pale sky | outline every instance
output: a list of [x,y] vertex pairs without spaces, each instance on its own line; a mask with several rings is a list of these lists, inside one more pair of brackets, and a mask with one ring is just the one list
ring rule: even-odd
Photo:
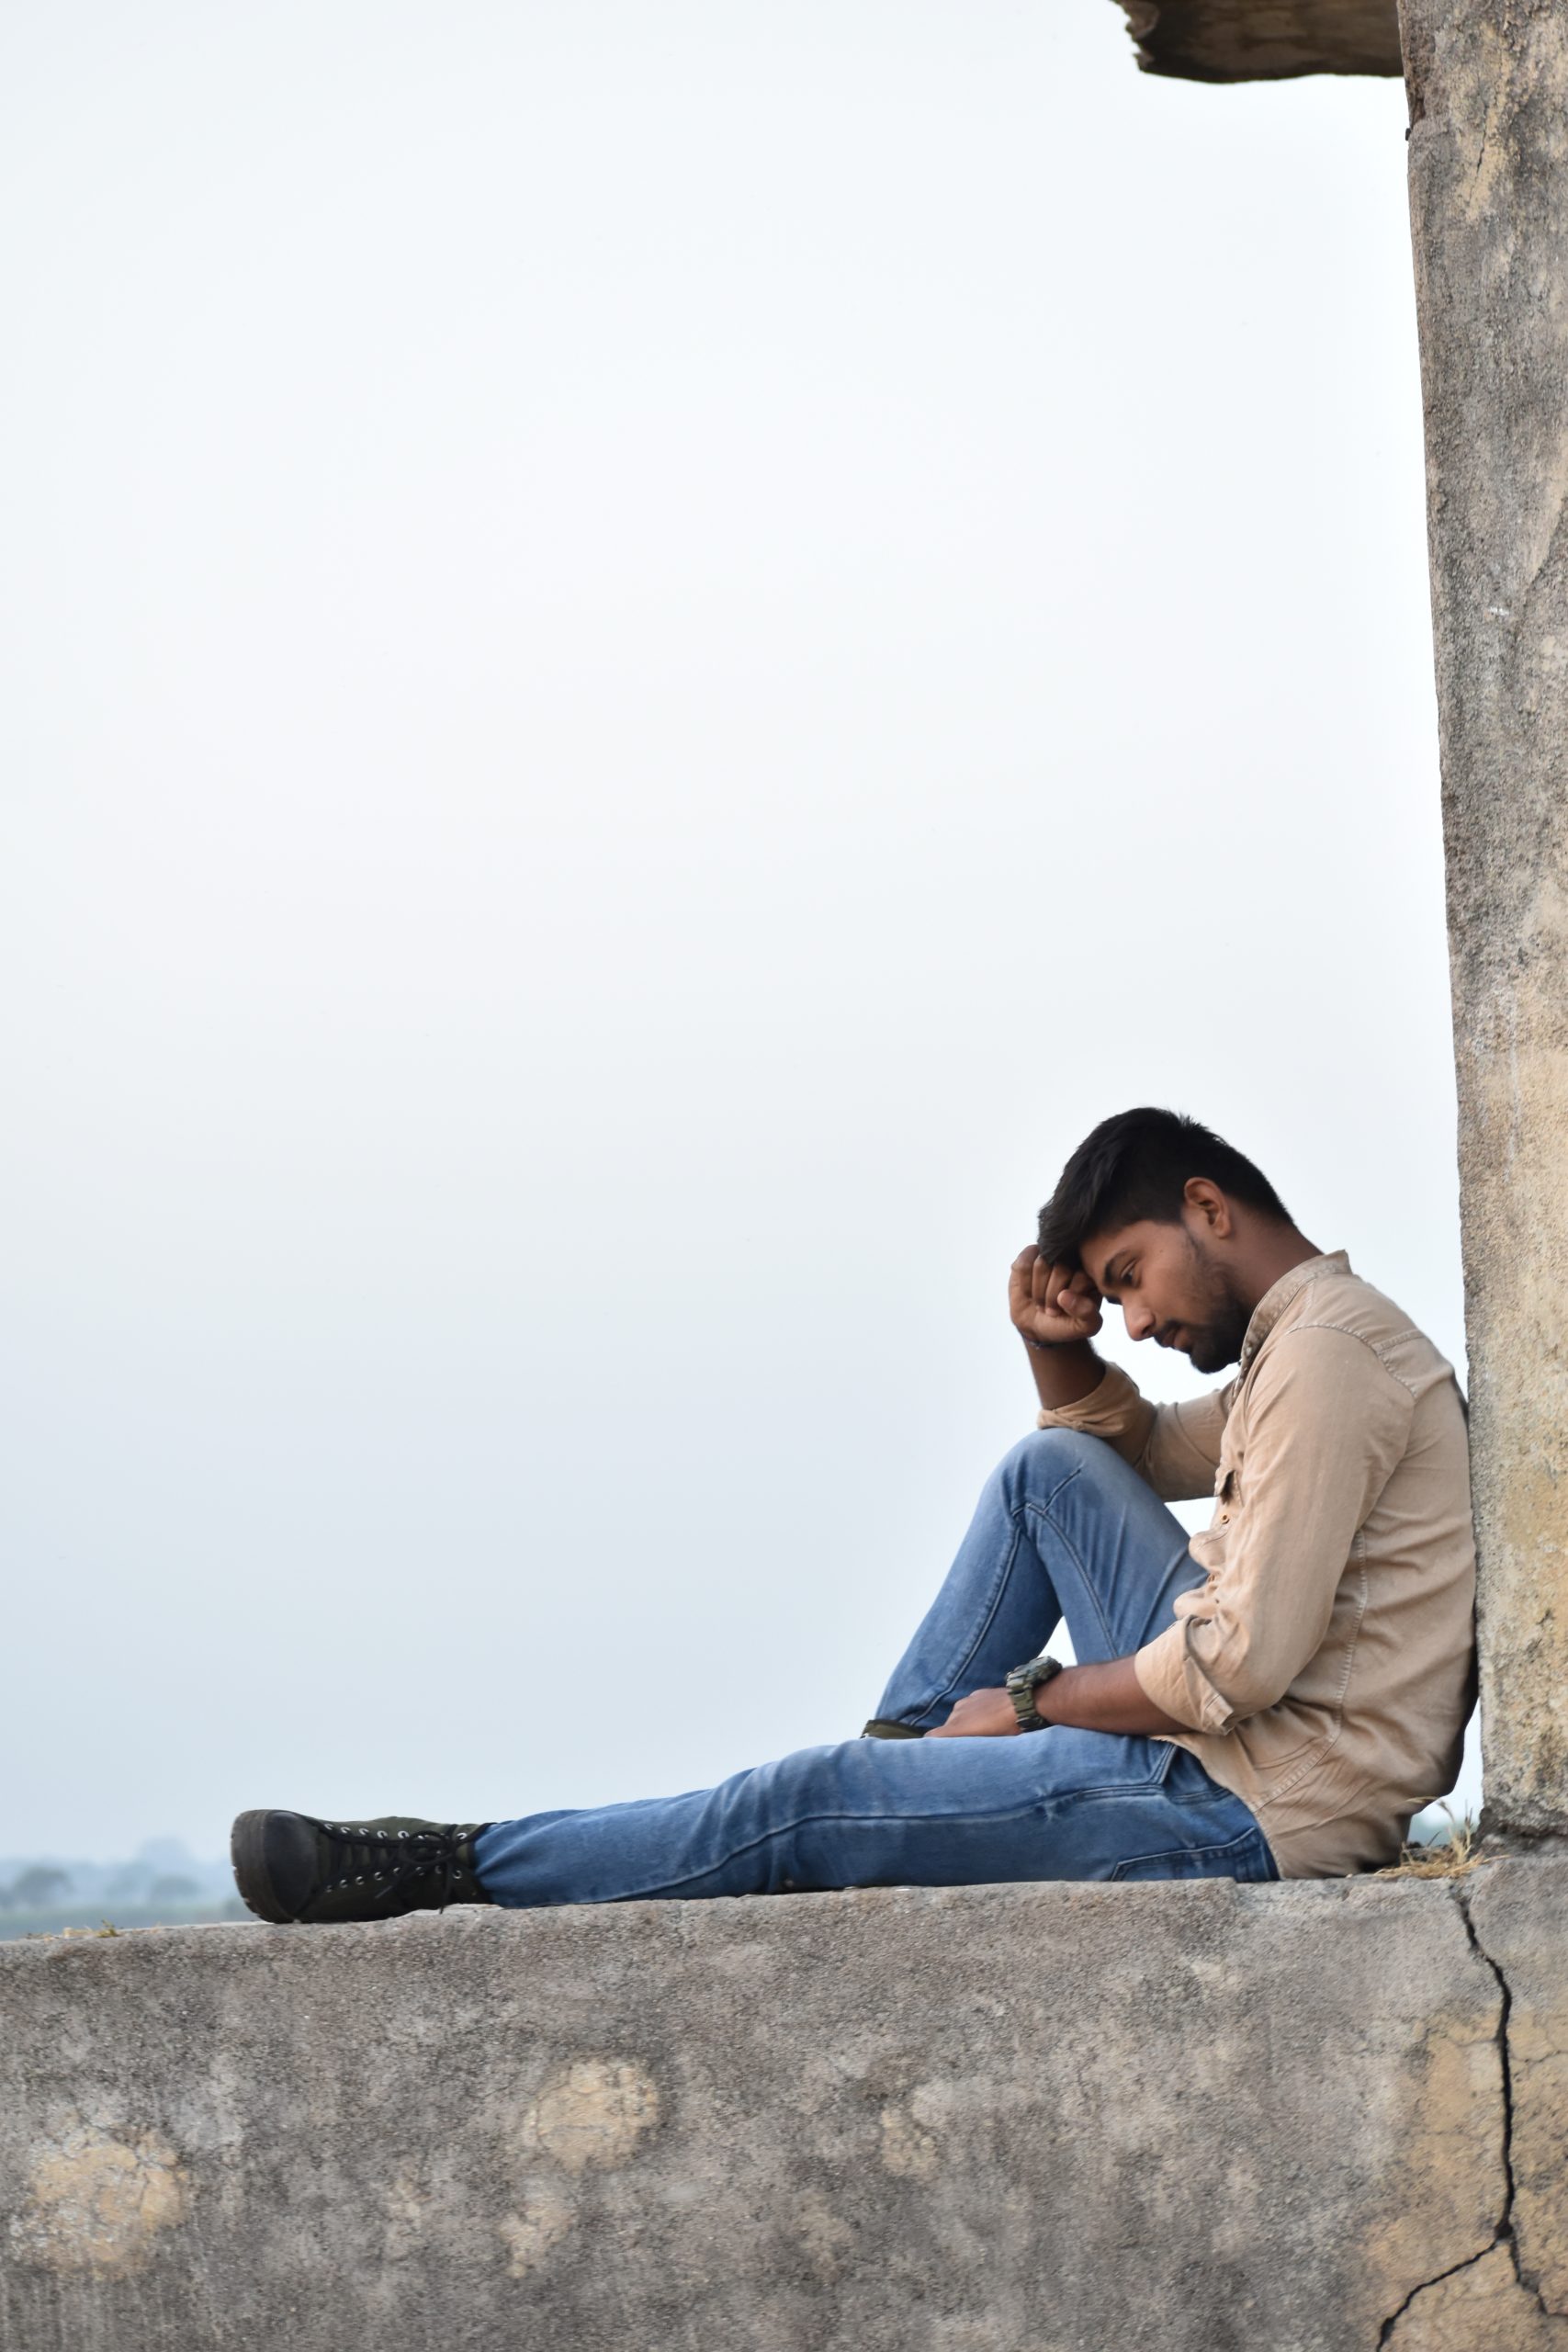
[[[241,1805],[481,1818],[700,1784],[766,1754],[856,1731],[951,1556],[984,1475],[1032,1419],[1004,1275],[1069,1148],[1106,1112],[1150,1099],[1195,1112],[1261,1161],[1314,1240],[1342,1247],[1457,1359],[1462,1344],[1437,770],[1400,86],[1325,80],[1224,91],[1140,77],[1109,0],[311,1],[16,0],[0,16],[0,825],[6,1472],[0,1519],[12,1602],[0,1749],[0,1850],[118,1854],[161,1832],[216,1853]],[[1143,1373],[1154,1395],[1199,1385],[1162,1356]]]

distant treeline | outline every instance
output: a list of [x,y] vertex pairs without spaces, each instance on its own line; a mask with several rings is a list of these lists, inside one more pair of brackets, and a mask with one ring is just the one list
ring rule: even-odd
[[0,1858],[0,1940],[29,1934],[55,1934],[65,1928],[186,1924],[249,1917],[238,1900],[227,1862],[197,1860],[175,1839],[151,1840],[136,1859],[106,1863],[57,1857]]

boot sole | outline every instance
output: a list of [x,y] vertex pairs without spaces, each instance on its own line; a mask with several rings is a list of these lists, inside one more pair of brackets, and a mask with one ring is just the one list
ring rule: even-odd
[[298,1924],[298,1916],[283,1906],[274,1889],[266,1857],[266,1827],[271,1816],[268,1809],[244,1811],[235,1818],[231,1838],[231,1860],[239,1893],[250,1911],[269,1924]]

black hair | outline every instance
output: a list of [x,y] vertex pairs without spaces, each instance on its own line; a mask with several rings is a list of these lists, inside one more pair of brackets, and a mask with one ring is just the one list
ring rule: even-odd
[[1039,1215],[1039,1249],[1048,1261],[1079,1265],[1083,1245],[1090,1237],[1147,1219],[1174,1224],[1180,1219],[1185,1184],[1193,1178],[1206,1179],[1233,1200],[1287,1224],[1292,1219],[1278,1193],[1255,1165],[1201,1123],[1168,1110],[1145,1106],[1123,1112],[1101,1122],[1071,1154],[1052,1195]]

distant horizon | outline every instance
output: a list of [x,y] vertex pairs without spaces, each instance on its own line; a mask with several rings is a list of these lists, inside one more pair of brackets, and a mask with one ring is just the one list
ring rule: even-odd
[[76,1861],[109,1868],[144,1862],[153,1868],[164,1862],[183,1862],[207,1868],[220,1863],[226,1870],[229,1866],[226,1845],[222,1854],[202,1856],[178,1837],[156,1833],[141,1841],[133,1852],[111,1854],[66,1853],[63,1849],[45,1849],[0,1856],[0,1876],[12,1868],[40,1862]]

